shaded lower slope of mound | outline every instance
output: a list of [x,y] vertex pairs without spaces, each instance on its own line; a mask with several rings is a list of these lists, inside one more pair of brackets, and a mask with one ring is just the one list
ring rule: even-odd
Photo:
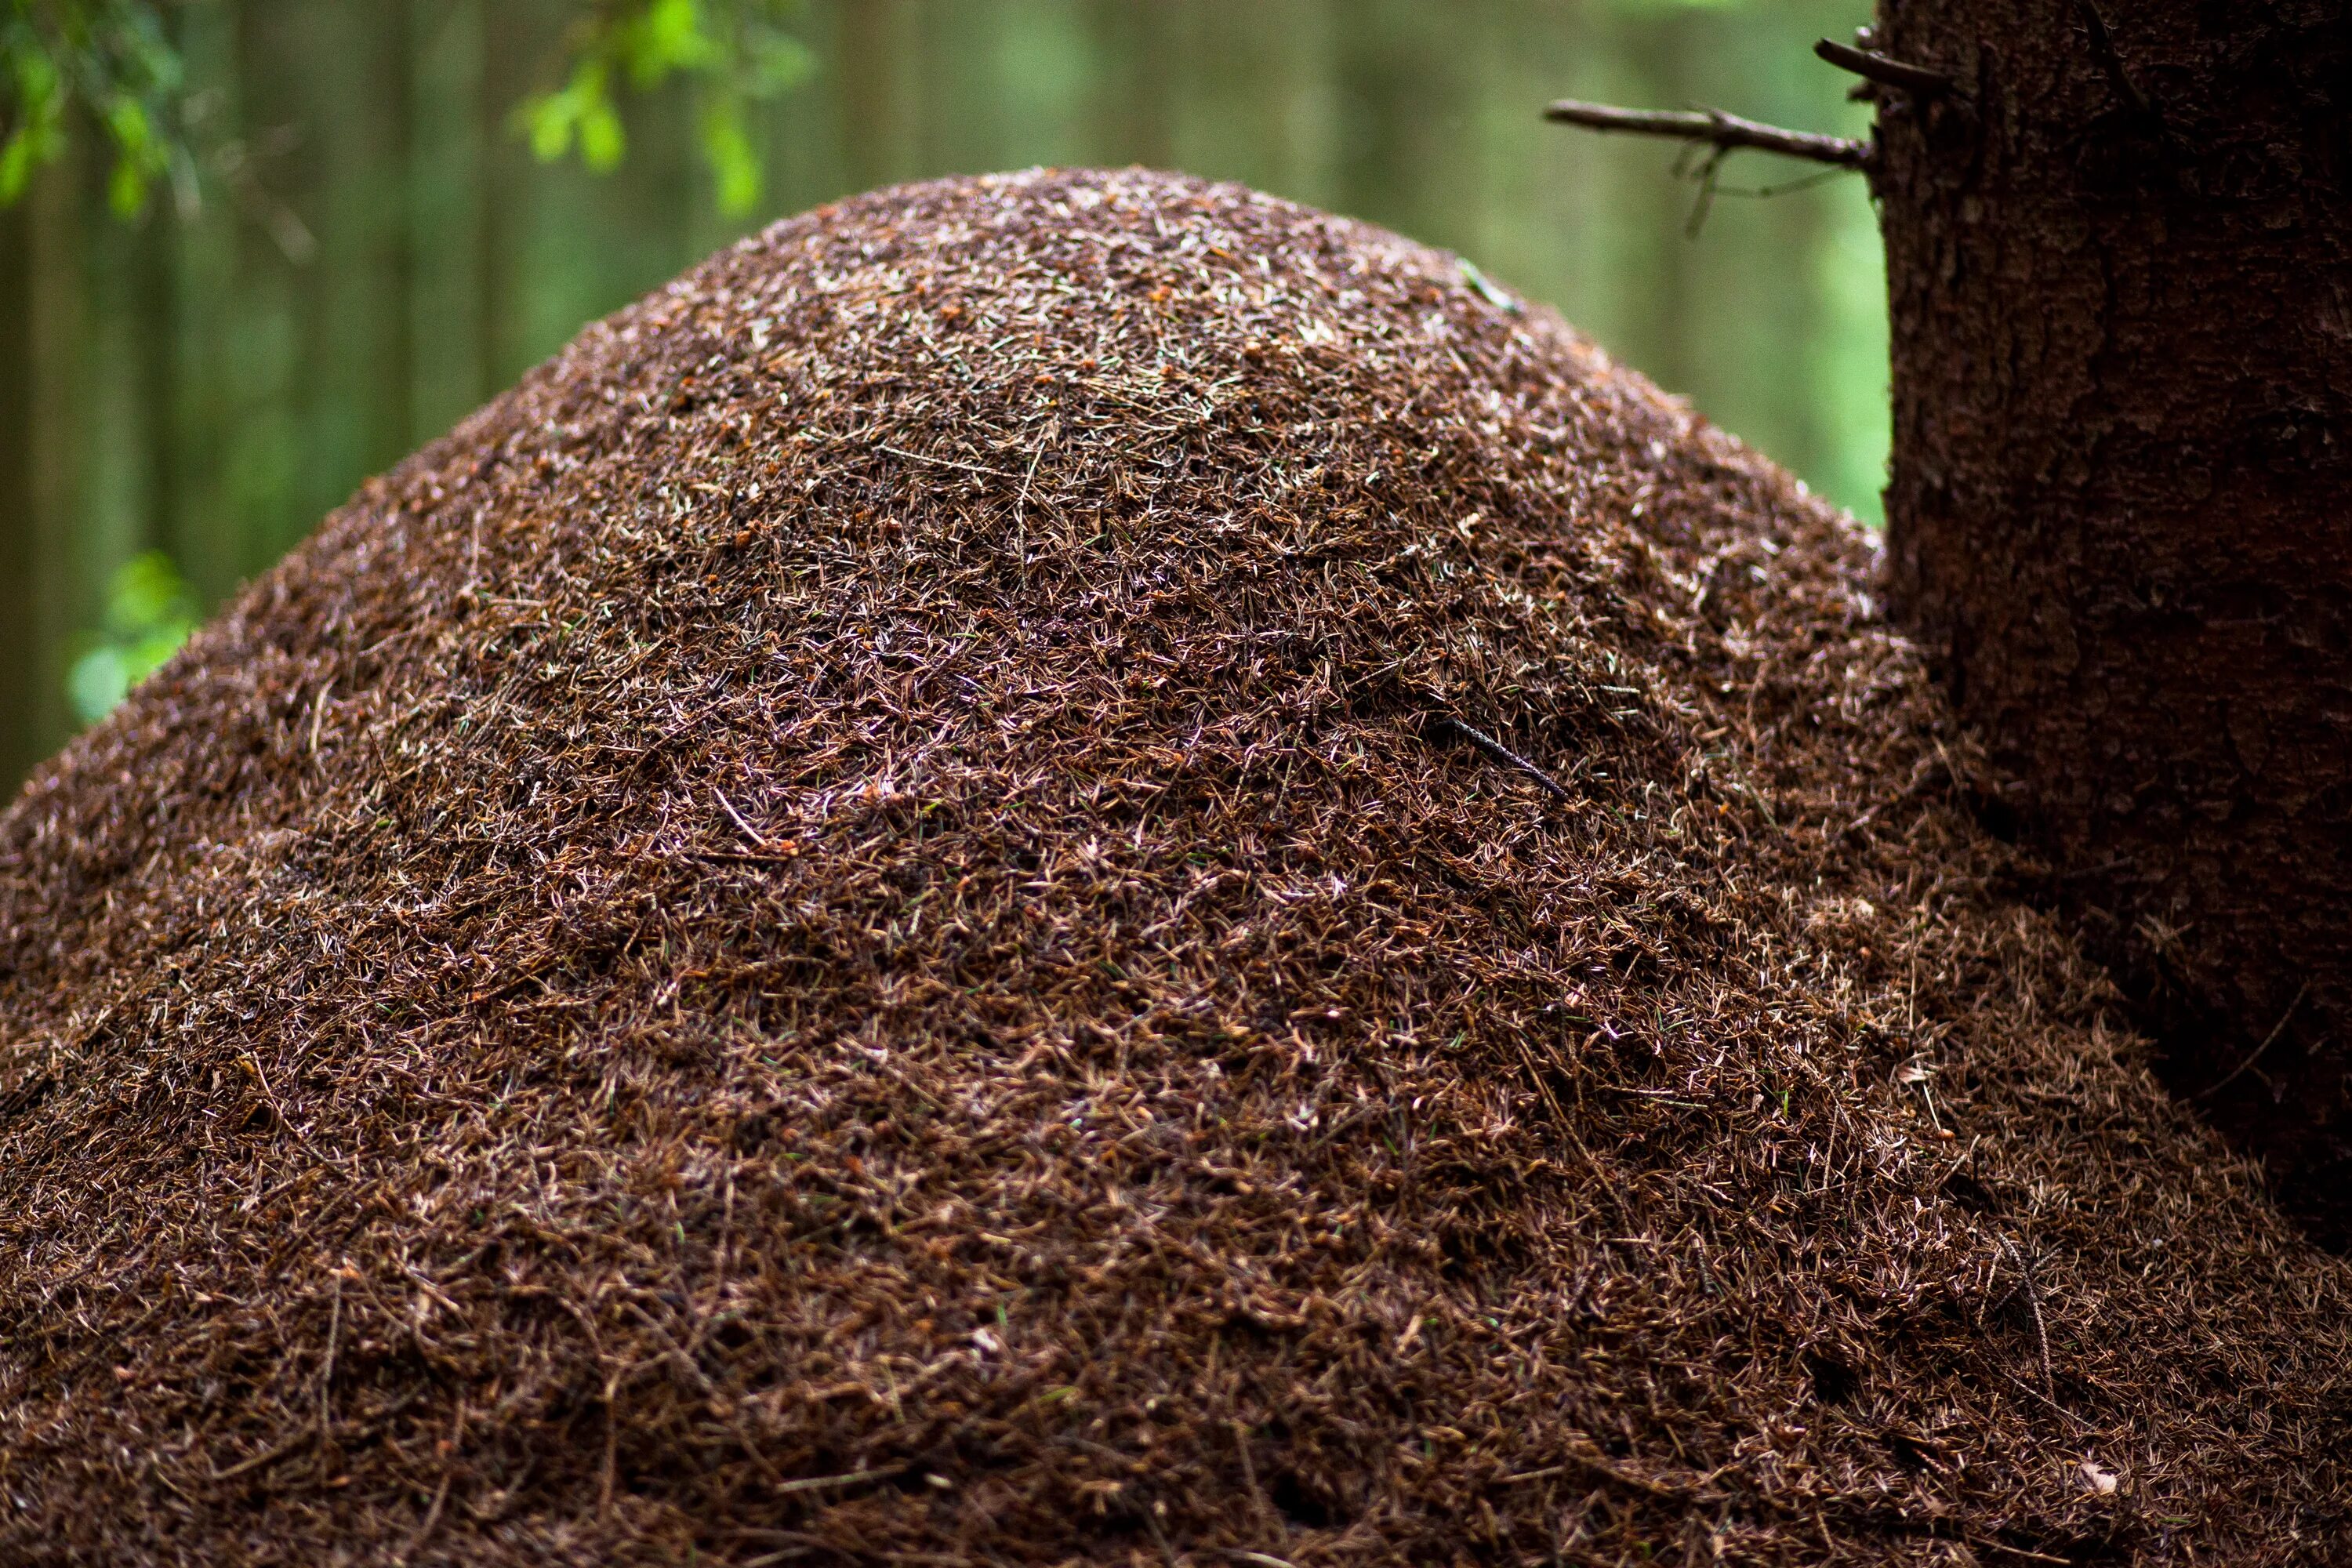
[[778,226],[617,317],[353,502],[0,818],[0,1549],[15,1563],[1507,1562],[1977,1563],[2340,1560],[2347,1545],[2346,1268],[2301,1247],[2231,1162],[2156,1089],[2095,975],[2000,889],[2004,860],[1952,805],[1955,747],[1909,654],[1864,598],[1865,545],[1779,473],[1440,253],[1233,188],[1139,174],[1027,175],[888,192]]

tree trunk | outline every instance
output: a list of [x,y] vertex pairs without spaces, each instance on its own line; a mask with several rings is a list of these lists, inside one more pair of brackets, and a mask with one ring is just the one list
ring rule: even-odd
[[1887,500],[1890,589],[1895,609],[1922,635],[1963,716],[1987,737],[1990,816],[2017,826],[2053,864],[2059,893],[2146,1012],[2178,1084],[2270,1160],[2284,1199],[2340,1244],[2352,1226],[2352,18],[2336,0],[1884,0],[1875,47],[1956,79],[1948,95],[1882,91],[1879,170],[1891,295],[1895,453]]
[[36,503],[31,396],[34,356],[31,327],[32,254],[30,215],[20,205],[0,214],[0,789],[13,793],[16,782],[39,759],[43,716],[34,679],[40,664],[37,637],[40,620],[32,601],[38,586],[35,562]]

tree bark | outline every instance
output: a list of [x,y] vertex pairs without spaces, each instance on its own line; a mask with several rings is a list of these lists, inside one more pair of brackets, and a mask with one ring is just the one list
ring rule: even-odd
[[2178,1085],[2269,1160],[2283,1199],[2339,1244],[2352,1234],[2352,14],[2330,0],[1883,0],[1875,47],[1955,79],[1951,93],[1882,90],[1878,167],[1890,283],[1895,452],[1887,496],[1889,592],[1989,749],[1988,815],[2025,833],[2053,866],[2054,888],[2145,1012]]

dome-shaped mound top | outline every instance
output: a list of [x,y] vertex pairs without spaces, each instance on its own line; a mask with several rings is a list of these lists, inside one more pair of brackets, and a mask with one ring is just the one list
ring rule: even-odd
[[2156,1089],[2094,973],[2000,889],[2006,861],[1953,804],[1965,753],[1865,595],[1867,545],[1778,472],[1447,255],[1244,191],[1151,174],[1043,174],[908,187],[784,222],[617,316],[348,506],[0,817],[0,1547],[10,1563],[992,1563],[2326,1561],[2346,1550],[2346,1271],[2298,1245],[2231,1163]]

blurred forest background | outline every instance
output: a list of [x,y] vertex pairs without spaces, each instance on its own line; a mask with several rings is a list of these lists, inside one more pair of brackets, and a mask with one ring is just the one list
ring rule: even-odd
[[1665,108],[1708,104],[1793,127],[1863,134],[1869,117],[1809,48],[1868,19],[1866,0],[817,0],[785,14],[808,68],[797,85],[747,105],[748,157],[712,160],[710,121],[681,83],[621,102],[626,152],[605,172],[583,166],[596,126],[562,146],[544,113],[537,148],[517,106],[572,80],[582,0],[178,0],[162,12],[184,66],[184,167],[125,219],[105,138],[79,133],[0,217],[0,792],[351,492],[605,313],[760,223],[861,189],[929,175],[1055,163],[1147,163],[1240,181],[1457,249],[1501,281],[1559,308],[1607,347],[1865,518],[1874,518],[1886,444],[1884,298],[1874,224],[1862,182],[1753,154],[1732,160],[1705,213],[1671,146],[1544,125],[1541,106],[1559,95]]

